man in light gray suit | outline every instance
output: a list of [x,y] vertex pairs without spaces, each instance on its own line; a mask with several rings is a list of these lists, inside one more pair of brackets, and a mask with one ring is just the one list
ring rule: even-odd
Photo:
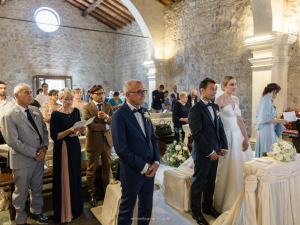
[[47,129],[43,117],[38,108],[30,105],[32,101],[32,90],[26,85],[18,85],[14,90],[14,95],[16,99],[16,104],[8,111],[4,114],[1,120],[2,133],[6,142],[10,148],[10,166],[12,170],[15,186],[15,190],[12,197],[12,203],[16,210],[16,224],[27,224],[27,215],[24,209],[25,207],[25,202],[28,196],[28,187],[30,190],[30,197],[31,201],[30,208],[30,215],[34,220],[38,220],[40,222],[49,222],[48,218],[42,215],[43,199],[41,195],[43,184],[44,160],[49,142]]

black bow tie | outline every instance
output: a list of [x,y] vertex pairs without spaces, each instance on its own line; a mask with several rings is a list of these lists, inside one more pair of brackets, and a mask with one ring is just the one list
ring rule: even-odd
[[142,114],[142,109],[140,108],[139,109],[135,109],[132,111],[135,115],[136,112],[138,112]]
[[209,102],[206,106],[209,107],[209,106],[213,106],[213,103]]

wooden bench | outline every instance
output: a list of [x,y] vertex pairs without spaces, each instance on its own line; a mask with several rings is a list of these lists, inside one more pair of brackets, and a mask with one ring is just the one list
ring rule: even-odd
[[162,136],[157,136],[159,151],[160,155],[164,155],[166,151],[166,147],[167,141],[170,141],[175,140],[175,137],[173,132],[172,135]]
[[[0,187],[4,187],[4,189],[9,191],[9,208],[10,218],[11,220],[15,220],[16,213],[15,209],[12,204],[12,195],[15,189],[15,185],[13,180],[13,176],[11,172],[10,173],[6,173],[0,174]],[[48,167],[50,171],[49,173],[45,173],[43,177],[43,184],[48,184],[53,182],[53,167]],[[81,177],[86,176],[86,171],[88,163],[87,161],[82,161],[81,164]],[[99,161],[99,167],[102,167],[102,162],[100,158]],[[115,163],[115,162],[111,161],[111,166],[116,164]]]

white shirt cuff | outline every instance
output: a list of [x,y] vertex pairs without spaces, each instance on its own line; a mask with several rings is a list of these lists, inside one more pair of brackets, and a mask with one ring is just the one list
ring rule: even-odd
[[143,173],[147,172],[149,165],[148,167],[148,163],[146,163],[142,171],[141,170],[141,174],[145,174]]
[[222,150],[227,152],[229,150],[225,149],[222,149]]
[[208,157],[214,153],[215,151],[213,149],[212,153],[205,157]]
[[159,165],[161,164],[157,161],[154,161],[154,163]]
[[106,130],[109,130],[109,126],[110,127],[107,123],[106,125]]

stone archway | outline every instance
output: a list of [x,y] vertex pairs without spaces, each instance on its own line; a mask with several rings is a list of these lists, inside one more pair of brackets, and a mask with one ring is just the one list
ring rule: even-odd
[[147,76],[148,74],[149,85],[148,89],[149,93],[149,103],[151,104],[152,99],[151,92],[157,88],[156,85],[156,81],[163,83],[162,78],[165,71],[165,65],[167,64],[165,60],[163,60],[164,56],[164,18],[163,7],[152,0],[121,0],[122,2],[128,9],[132,14],[136,20],[144,36],[149,38],[146,39],[148,50],[149,57],[147,61],[144,62],[144,65],[148,70]]
[[288,55],[289,46],[296,41],[297,37],[291,34],[284,33],[283,31],[288,29],[283,28],[283,18],[284,0],[250,0],[253,12],[254,28],[254,35],[246,38],[246,39],[243,43],[244,47],[251,50],[254,58],[248,60],[252,63],[252,139],[255,143],[256,135],[256,129],[255,131],[256,120],[255,116],[257,107],[260,100],[263,89],[268,83],[275,82],[279,84],[282,89],[280,94],[274,102],[275,102],[277,108],[276,113],[276,117],[279,118],[283,111],[287,109],[287,75],[290,58]]

